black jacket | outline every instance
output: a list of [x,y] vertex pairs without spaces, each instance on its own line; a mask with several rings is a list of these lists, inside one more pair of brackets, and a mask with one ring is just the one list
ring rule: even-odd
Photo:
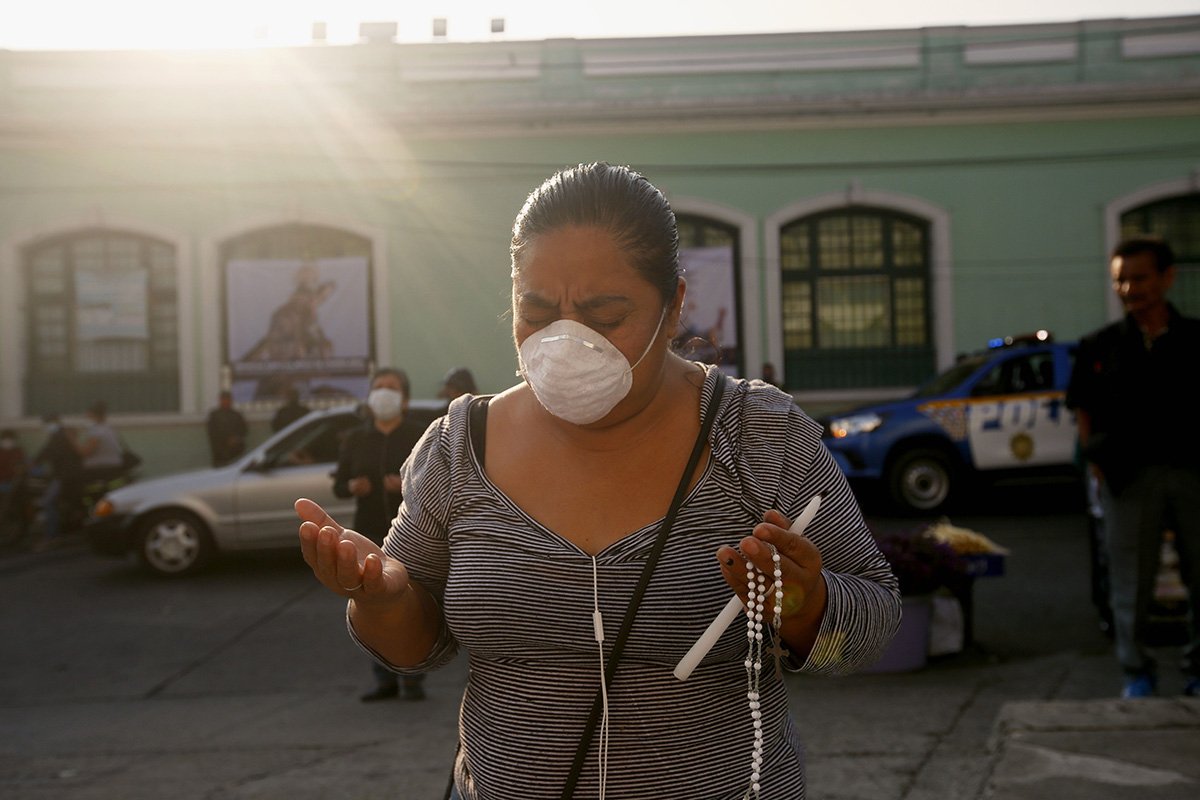
[[1093,428],[1081,455],[1101,468],[1112,491],[1117,494],[1147,465],[1164,465],[1200,469],[1200,425],[1195,414],[1196,396],[1193,384],[1196,360],[1200,355],[1200,320],[1183,316],[1171,305],[1167,331],[1147,347],[1135,321],[1129,315],[1080,339],[1066,399],[1067,407],[1088,412]]
[[274,414],[271,421],[271,428],[273,432],[277,432],[296,420],[308,414],[310,410],[307,406],[299,402],[290,402],[281,406]]
[[211,410],[206,421],[206,427],[209,440],[213,467],[221,466],[234,460],[244,452],[248,427],[244,416],[234,408],[217,407]]
[[336,496],[346,498],[353,496],[348,485],[351,479],[364,476],[371,481],[371,493],[357,498],[353,529],[381,544],[402,500],[402,494],[383,491],[384,474],[397,474],[424,431],[423,427],[407,419],[386,436],[371,422],[351,431],[341,445],[333,487]]
[[48,465],[55,478],[59,480],[65,493],[76,492],[83,482],[83,471],[82,460],[65,428],[59,426],[50,435],[33,459],[33,463]]

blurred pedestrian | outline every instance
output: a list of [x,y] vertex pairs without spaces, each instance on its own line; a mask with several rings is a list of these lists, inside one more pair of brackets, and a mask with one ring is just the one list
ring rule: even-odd
[[765,362],[762,366],[761,373],[761,380],[769,384],[781,389],[783,388],[782,384],[777,379],[773,363],[769,362]]
[[470,370],[464,367],[457,367],[450,370],[443,379],[437,395],[439,399],[445,400],[447,404],[452,400],[464,394],[474,394],[478,392],[474,378]]
[[225,390],[220,392],[218,406],[210,411],[206,423],[213,467],[218,467],[230,463],[244,452],[248,428],[245,418],[233,405],[231,391]]
[[20,480],[27,466],[27,457],[17,438],[15,430],[11,428],[0,429],[0,488],[6,489],[12,484]]
[[78,446],[84,472],[82,481],[86,484],[94,480],[108,480],[123,471],[123,448],[118,434],[107,421],[107,404],[102,400],[97,400],[88,408],[87,415],[90,423],[80,436]]
[[67,528],[73,526],[80,521],[79,507],[82,501],[83,463],[71,431],[63,425],[57,413],[47,413],[43,417],[47,438],[33,459],[33,465],[48,470],[49,479],[41,499],[44,526],[42,540],[35,545],[35,550],[58,544]]
[[28,466],[26,453],[19,443],[15,430],[8,428],[0,430],[0,520],[5,520],[14,507],[14,504],[20,502],[20,494],[23,480]]
[[[409,396],[409,382],[405,372],[392,368],[381,368],[373,375],[367,400],[369,418],[364,425],[351,431],[341,445],[333,486],[335,495],[344,498],[355,497],[356,505],[353,526],[355,530],[381,545],[402,500],[401,467],[424,431],[424,427],[406,419]],[[397,674],[373,659],[371,664],[376,683],[375,687],[360,697],[364,703],[397,697],[402,689]],[[423,674],[404,676],[403,695],[405,699],[416,700],[424,699]]]
[[1126,313],[1122,319],[1081,338],[1067,394],[1067,405],[1076,411],[1080,452],[1098,482],[1104,522],[1116,656],[1124,675],[1123,697],[1144,697],[1157,693],[1156,662],[1147,649],[1147,614],[1155,589],[1164,531],[1173,530],[1190,601],[1189,634],[1182,665],[1186,695],[1200,695],[1200,421],[1196,421],[1193,372],[1200,349],[1200,319],[1185,317],[1166,299],[1177,273],[1171,246],[1157,238],[1139,237],[1124,241],[1112,251],[1110,266],[1113,287]]
[[310,412],[310,408],[301,401],[299,391],[293,386],[289,386],[285,392],[285,402],[277,410],[273,416],[271,423],[272,432],[277,432],[296,420],[301,418]]

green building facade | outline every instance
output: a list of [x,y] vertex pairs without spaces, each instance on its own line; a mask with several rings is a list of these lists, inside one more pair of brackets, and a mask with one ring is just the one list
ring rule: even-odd
[[[0,419],[34,441],[41,413],[80,414],[94,399],[107,399],[113,420],[156,472],[207,463],[202,421],[221,388],[230,387],[260,436],[286,382],[300,383],[316,405],[357,393],[372,365],[397,365],[409,372],[415,398],[432,398],[449,368],[468,366],[484,393],[512,385],[516,361],[510,331],[508,242],[513,218],[531,189],[563,165],[602,160],[632,165],[667,193],[679,217],[686,264],[697,302],[688,321],[719,349],[681,340],[684,349],[752,377],[769,361],[804,408],[816,410],[898,395],[993,337],[1044,329],[1072,339],[1120,314],[1109,289],[1106,254],[1122,235],[1145,230],[1167,235],[1182,259],[1174,300],[1193,314],[1200,309],[1200,16],[1028,25],[765,35],[404,45],[387,42],[239,52],[0,52]],[[289,319],[306,332],[303,348],[281,344]]]

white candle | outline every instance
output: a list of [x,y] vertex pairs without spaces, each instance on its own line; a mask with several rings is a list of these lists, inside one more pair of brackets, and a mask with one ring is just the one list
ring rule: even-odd
[[[734,595],[701,636],[678,663],[673,673],[678,680],[686,680],[703,658],[711,649],[726,630],[741,613],[743,605],[738,596]],[[802,534],[819,509],[821,499],[821,495],[815,495],[788,530],[793,533]]]

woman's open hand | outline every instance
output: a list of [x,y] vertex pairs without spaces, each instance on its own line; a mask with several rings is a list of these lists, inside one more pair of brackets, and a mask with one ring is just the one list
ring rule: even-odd
[[303,557],[321,583],[332,591],[357,603],[390,602],[404,594],[409,589],[409,577],[406,569],[402,563],[385,555],[380,547],[368,538],[339,524],[317,502],[301,497],[293,505],[302,522],[299,527],[299,535]]

